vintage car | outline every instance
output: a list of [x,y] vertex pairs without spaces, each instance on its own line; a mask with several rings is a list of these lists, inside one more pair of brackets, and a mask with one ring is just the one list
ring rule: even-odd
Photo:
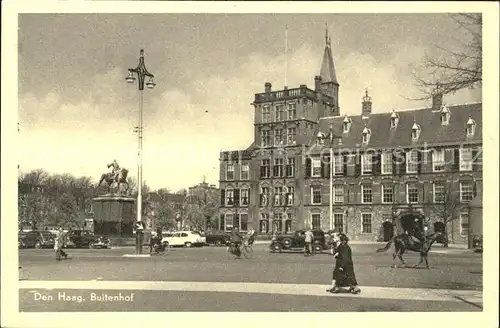
[[220,231],[218,232],[211,232],[206,234],[206,245],[225,246],[230,244],[230,242],[231,238],[229,234],[225,232]]
[[67,236],[70,244],[71,242],[76,247],[100,248],[108,248],[110,243],[109,239],[107,237],[103,236],[94,235],[91,231],[85,230],[70,230]]
[[42,231],[32,230],[34,231],[23,232],[19,232],[18,237],[18,248],[32,248],[30,247],[39,248],[53,248],[55,243],[55,236],[51,232],[47,231]]
[[[305,230],[298,230],[290,234],[284,234],[275,236],[271,241],[270,248],[271,252],[281,252],[285,250],[303,250],[305,246]],[[321,252],[325,249],[326,245],[325,233],[321,230],[311,230],[314,236],[313,243],[313,252]]]
[[197,231],[177,231],[175,232],[166,232],[162,233],[162,243],[167,243],[171,247],[183,246],[188,247],[196,246],[200,247],[205,245],[206,241],[204,236],[203,238]]

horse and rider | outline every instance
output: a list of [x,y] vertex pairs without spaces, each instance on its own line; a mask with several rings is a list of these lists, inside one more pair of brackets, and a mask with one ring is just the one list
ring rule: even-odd
[[386,246],[377,250],[377,252],[386,252],[394,242],[394,250],[393,257],[394,261],[398,257],[402,264],[406,266],[406,264],[402,257],[406,250],[420,253],[420,261],[413,267],[418,267],[424,260],[428,269],[429,267],[427,255],[430,250],[433,243],[437,241],[438,238],[446,238],[442,232],[435,232],[429,235],[426,232],[426,227],[422,230],[419,218],[415,218],[413,229],[407,230],[402,234],[392,237],[386,245]]
[[126,190],[128,190],[129,185],[126,179],[127,179],[128,170],[124,168],[121,168],[116,160],[114,160],[109,164],[107,165],[108,169],[112,168],[111,172],[107,173],[103,173],[99,182],[97,186],[100,186],[104,180],[109,188],[110,187],[111,187],[113,183],[116,183],[118,187],[122,183],[126,185]]

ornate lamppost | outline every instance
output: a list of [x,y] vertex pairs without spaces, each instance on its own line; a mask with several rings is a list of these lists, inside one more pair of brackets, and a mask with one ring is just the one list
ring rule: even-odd
[[[137,68],[128,68],[129,74],[126,80],[129,83],[134,83],[136,79],[135,75],[137,75],[139,95],[139,123],[137,127],[134,128],[138,135],[138,178],[137,217],[138,226],[144,227],[142,223],[142,144],[143,122],[143,93],[145,84],[148,89],[153,89],[155,86],[154,79],[154,75],[147,71],[144,61],[144,51],[142,48],[140,51],[139,63]],[[139,238],[136,238],[136,252],[141,255],[142,251],[142,229],[136,229],[136,233]],[[147,83],[144,82],[147,76],[149,79]]]
[[326,135],[320,132],[317,136],[317,139],[321,141],[329,140],[329,149],[330,153],[329,168],[330,177],[329,182],[329,210],[330,230],[334,230],[335,228],[333,216],[333,187],[334,165],[334,159],[333,152],[334,140],[337,139],[339,144],[343,143],[342,142],[342,136],[335,135],[333,132],[333,124],[330,124],[330,129],[328,134]]

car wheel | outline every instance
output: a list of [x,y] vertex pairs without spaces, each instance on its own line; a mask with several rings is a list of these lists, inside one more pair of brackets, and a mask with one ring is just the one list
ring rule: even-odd
[[276,243],[272,245],[271,248],[273,252],[281,252],[282,248],[280,244],[278,243]]
[[284,248],[289,248],[291,246],[292,242],[292,240],[288,238],[285,239],[284,238],[282,242],[284,246]]
[[314,252],[322,252],[323,248],[321,244],[315,244],[313,247]]
[[89,241],[88,248],[91,249],[95,248],[95,246],[94,242],[91,241],[90,243]]
[[34,246],[35,248],[40,249],[42,248],[42,246],[40,242],[41,241],[37,241]]
[[191,242],[187,242],[186,241],[185,246],[189,248],[190,246],[191,248],[192,244]]

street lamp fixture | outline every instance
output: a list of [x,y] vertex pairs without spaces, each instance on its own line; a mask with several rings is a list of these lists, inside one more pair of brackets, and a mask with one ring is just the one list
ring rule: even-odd
[[329,133],[325,135],[324,133],[319,132],[317,136],[318,141],[323,141],[328,140],[329,142],[330,157],[329,164],[330,177],[329,182],[330,186],[329,187],[329,211],[330,229],[331,231],[335,230],[333,215],[333,188],[334,164],[333,149],[335,140],[338,140],[338,144],[342,144],[342,136],[337,135],[333,133],[333,124],[330,124],[329,128]]
[[[134,83],[136,79],[135,75],[137,75],[139,95],[139,125],[133,129],[138,135],[138,178],[137,217],[137,222],[143,227],[142,220],[142,149],[143,117],[143,96],[144,84],[149,89],[153,89],[155,86],[154,79],[154,75],[149,72],[146,68],[144,60],[144,50],[141,48],[138,66],[135,68],[128,68],[129,74],[125,79],[128,83]],[[136,253],[142,254],[142,231],[138,236],[138,232],[136,229]],[[148,82],[144,83],[147,76],[149,78]]]

